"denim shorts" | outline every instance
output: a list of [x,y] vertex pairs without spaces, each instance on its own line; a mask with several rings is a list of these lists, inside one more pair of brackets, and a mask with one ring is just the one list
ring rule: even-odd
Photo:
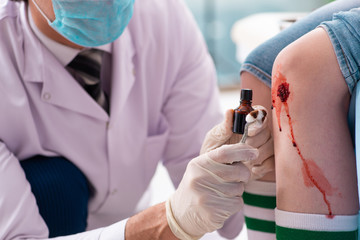
[[[288,45],[302,36],[322,24],[329,32],[333,32],[334,36],[342,36],[336,41],[339,42],[345,41],[344,45],[339,45],[349,50],[346,51],[351,55],[354,54],[354,57],[358,56],[360,60],[360,53],[359,34],[360,28],[356,29],[358,31],[350,30],[349,26],[359,26],[360,16],[357,16],[357,10],[349,11],[352,9],[360,7],[359,0],[337,0],[314,11],[307,16],[293,24],[275,36],[258,47],[250,53],[242,64],[240,72],[246,71],[252,74],[267,85],[271,87],[271,75],[273,63],[279,52]],[[347,80],[350,90],[354,87],[355,82],[352,78],[356,76],[350,74],[347,67],[342,67],[343,72],[347,79],[351,78],[352,79]],[[352,42],[351,47],[349,38],[356,39],[356,47]],[[350,66],[354,67],[359,65],[352,62]],[[357,67],[350,71],[352,73],[357,72]],[[349,30],[345,29],[341,30],[342,26],[347,26]],[[334,13],[336,19],[332,21]],[[340,59],[345,57],[339,54]],[[345,60],[341,60],[343,62],[347,63]],[[350,23],[345,21],[351,21]],[[343,33],[337,33],[343,31]],[[351,24],[353,21],[354,25]]]
[[349,11],[343,12],[335,13],[332,21],[323,22],[320,26],[324,28],[327,32],[329,36],[331,41],[342,73],[349,88],[351,94],[360,77],[359,69],[360,65],[360,8],[356,8]]

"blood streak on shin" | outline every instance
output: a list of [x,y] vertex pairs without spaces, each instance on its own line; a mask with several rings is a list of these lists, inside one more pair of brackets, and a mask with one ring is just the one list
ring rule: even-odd
[[278,66],[273,77],[272,98],[272,105],[275,110],[277,119],[278,121],[279,131],[282,131],[280,117],[282,107],[284,107],[288,121],[292,143],[296,150],[301,160],[303,165],[302,169],[305,186],[310,187],[316,187],[322,195],[324,203],[327,205],[328,213],[328,217],[331,218],[333,217],[332,212],[331,205],[327,197],[333,195],[333,188],[325,176],[323,172],[316,163],[312,160],[305,159],[301,151],[299,146],[296,141],[293,126],[293,122],[290,114],[288,102],[290,94],[290,86],[286,78],[280,71],[280,66]]

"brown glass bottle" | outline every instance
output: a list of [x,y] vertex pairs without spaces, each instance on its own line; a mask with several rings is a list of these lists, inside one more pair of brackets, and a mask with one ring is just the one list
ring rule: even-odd
[[246,122],[246,115],[252,111],[253,109],[251,105],[252,101],[252,90],[250,89],[242,89],[241,91],[240,104],[238,108],[234,109],[234,113],[233,120],[234,120],[233,125],[233,131],[234,133],[243,134]]

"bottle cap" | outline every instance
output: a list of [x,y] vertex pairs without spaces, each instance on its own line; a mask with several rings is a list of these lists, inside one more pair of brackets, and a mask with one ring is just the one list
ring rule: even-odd
[[252,99],[252,90],[250,89],[241,89],[241,95],[240,99],[242,100],[251,101]]

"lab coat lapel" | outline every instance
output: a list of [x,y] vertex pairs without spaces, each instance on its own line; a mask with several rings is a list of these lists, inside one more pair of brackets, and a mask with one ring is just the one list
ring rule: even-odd
[[[42,83],[41,96],[43,102],[67,109],[105,121],[109,119],[108,115],[86,92],[64,67],[60,63],[42,44],[37,46],[38,48],[32,45],[35,41],[25,42],[25,65],[24,82],[35,82]],[[39,69],[41,74],[35,75],[28,73],[32,69]],[[33,49],[41,49],[41,53],[36,56],[32,53]],[[38,40],[35,44],[39,44]]]
[[[103,108],[96,102],[91,97],[80,85],[64,68],[59,71],[53,71],[56,69],[50,68],[46,73],[45,79],[42,91],[42,95],[43,99],[49,103],[77,112],[99,119],[105,121],[107,121],[109,117]],[[48,94],[52,95],[50,99],[46,99]]]
[[129,30],[126,28],[120,38],[115,41],[113,45],[112,70],[111,98],[110,109],[111,119],[118,119],[120,113],[123,108],[125,103],[134,84],[135,78],[135,70],[133,60],[135,53],[133,44]]

